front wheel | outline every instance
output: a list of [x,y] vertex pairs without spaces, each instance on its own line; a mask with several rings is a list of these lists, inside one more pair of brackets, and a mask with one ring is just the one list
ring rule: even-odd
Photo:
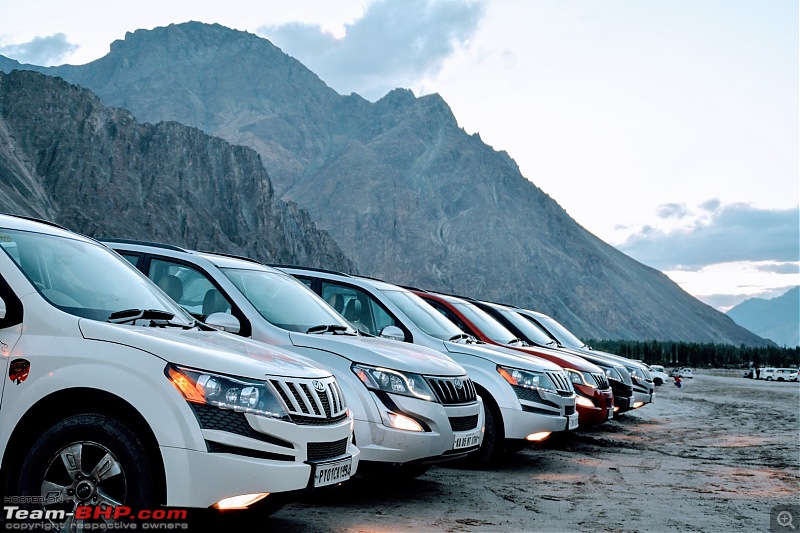
[[[114,418],[101,414],[77,414],[59,421],[36,440],[23,459],[18,487],[20,496],[42,497],[41,507],[46,511],[65,511],[73,514],[78,506],[126,506],[137,509],[152,508],[158,504],[151,461],[145,452],[145,444],[138,435],[126,425]],[[67,526],[81,528],[81,524],[71,523]]]
[[660,386],[663,384],[663,380],[660,378],[654,378],[654,383],[656,386]]
[[483,440],[479,449],[468,455],[465,459],[466,464],[474,468],[480,468],[488,466],[495,462],[502,453],[504,441],[504,432],[501,415],[498,408],[484,396],[483,409],[484,409],[485,425]]
[[773,379],[771,376],[769,377],[768,378],[767,376],[766,381],[772,381]]

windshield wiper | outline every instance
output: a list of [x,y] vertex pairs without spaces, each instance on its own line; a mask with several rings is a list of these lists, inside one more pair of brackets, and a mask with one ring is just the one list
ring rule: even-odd
[[174,318],[174,314],[166,311],[151,309],[147,310],[135,309],[128,309],[111,313],[108,318],[107,322],[119,324],[131,323],[137,320],[142,320],[163,321],[163,324],[170,324],[179,325],[167,322]]
[[322,325],[314,326],[308,329],[306,333],[311,334],[318,334],[331,333],[335,335],[338,334],[347,334],[348,328],[347,326],[335,324],[330,325]]
[[507,344],[511,346],[515,346],[517,345],[523,347],[530,346],[528,343],[523,340],[519,338],[513,338],[512,340],[507,343]]
[[482,344],[483,342],[478,340],[473,336],[465,333],[461,333],[453,336],[447,340],[451,342],[467,344]]

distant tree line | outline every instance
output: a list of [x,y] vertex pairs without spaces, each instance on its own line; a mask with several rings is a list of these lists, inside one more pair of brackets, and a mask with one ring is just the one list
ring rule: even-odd
[[594,348],[632,359],[641,360],[649,364],[658,364],[668,367],[686,366],[691,367],[726,368],[747,368],[751,366],[766,367],[800,367],[800,347],[793,348],[737,346],[725,344],[661,341],[597,340],[587,342]]

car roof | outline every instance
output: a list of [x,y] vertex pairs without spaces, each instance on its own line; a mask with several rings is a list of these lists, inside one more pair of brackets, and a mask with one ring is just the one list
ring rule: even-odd
[[0,227],[7,229],[19,230],[59,236],[96,243],[94,239],[71,231],[55,223],[45,220],[31,217],[7,214],[0,214]]

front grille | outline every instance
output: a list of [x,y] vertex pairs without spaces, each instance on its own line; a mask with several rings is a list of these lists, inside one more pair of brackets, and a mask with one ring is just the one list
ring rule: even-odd
[[331,442],[309,442],[307,448],[307,460],[312,461],[318,461],[335,458],[346,454],[348,438],[344,438],[337,441]]
[[604,373],[595,373],[591,374],[596,384],[597,388],[601,390],[607,390],[610,386],[607,377]]
[[557,392],[562,396],[570,396],[575,392],[568,377],[565,372],[561,372],[546,372],[546,374],[554,384]]
[[200,424],[200,428],[223,431],[258,440],[286,448],[292,449],[293,445],[286,441],[258,432],[252,428],[245,417],[244,413],[203,404],[190,403],[190,404]]
[[304,425],[324,425],[336,423],[346,418],[346,410],[342,392],[333,377],[321,379],[285,379],[271,378],[269,382],[282,401],[293,422]]
[[574,414],[575,412],[575,406],[569,405],[567,406],[565,406],[565,416],[569,416]]
[[436,396],[438,401],[444,405],[463,404],[475,402],[477,398],[475,387],[471,380],[465,376],[457,378],[452,378],[432,377],[426,376],[425,379]]
[[468,431],[476,428],[478,424],[478,414],[475,415],[458,417],[449,417],[451,428],[454,432]]

